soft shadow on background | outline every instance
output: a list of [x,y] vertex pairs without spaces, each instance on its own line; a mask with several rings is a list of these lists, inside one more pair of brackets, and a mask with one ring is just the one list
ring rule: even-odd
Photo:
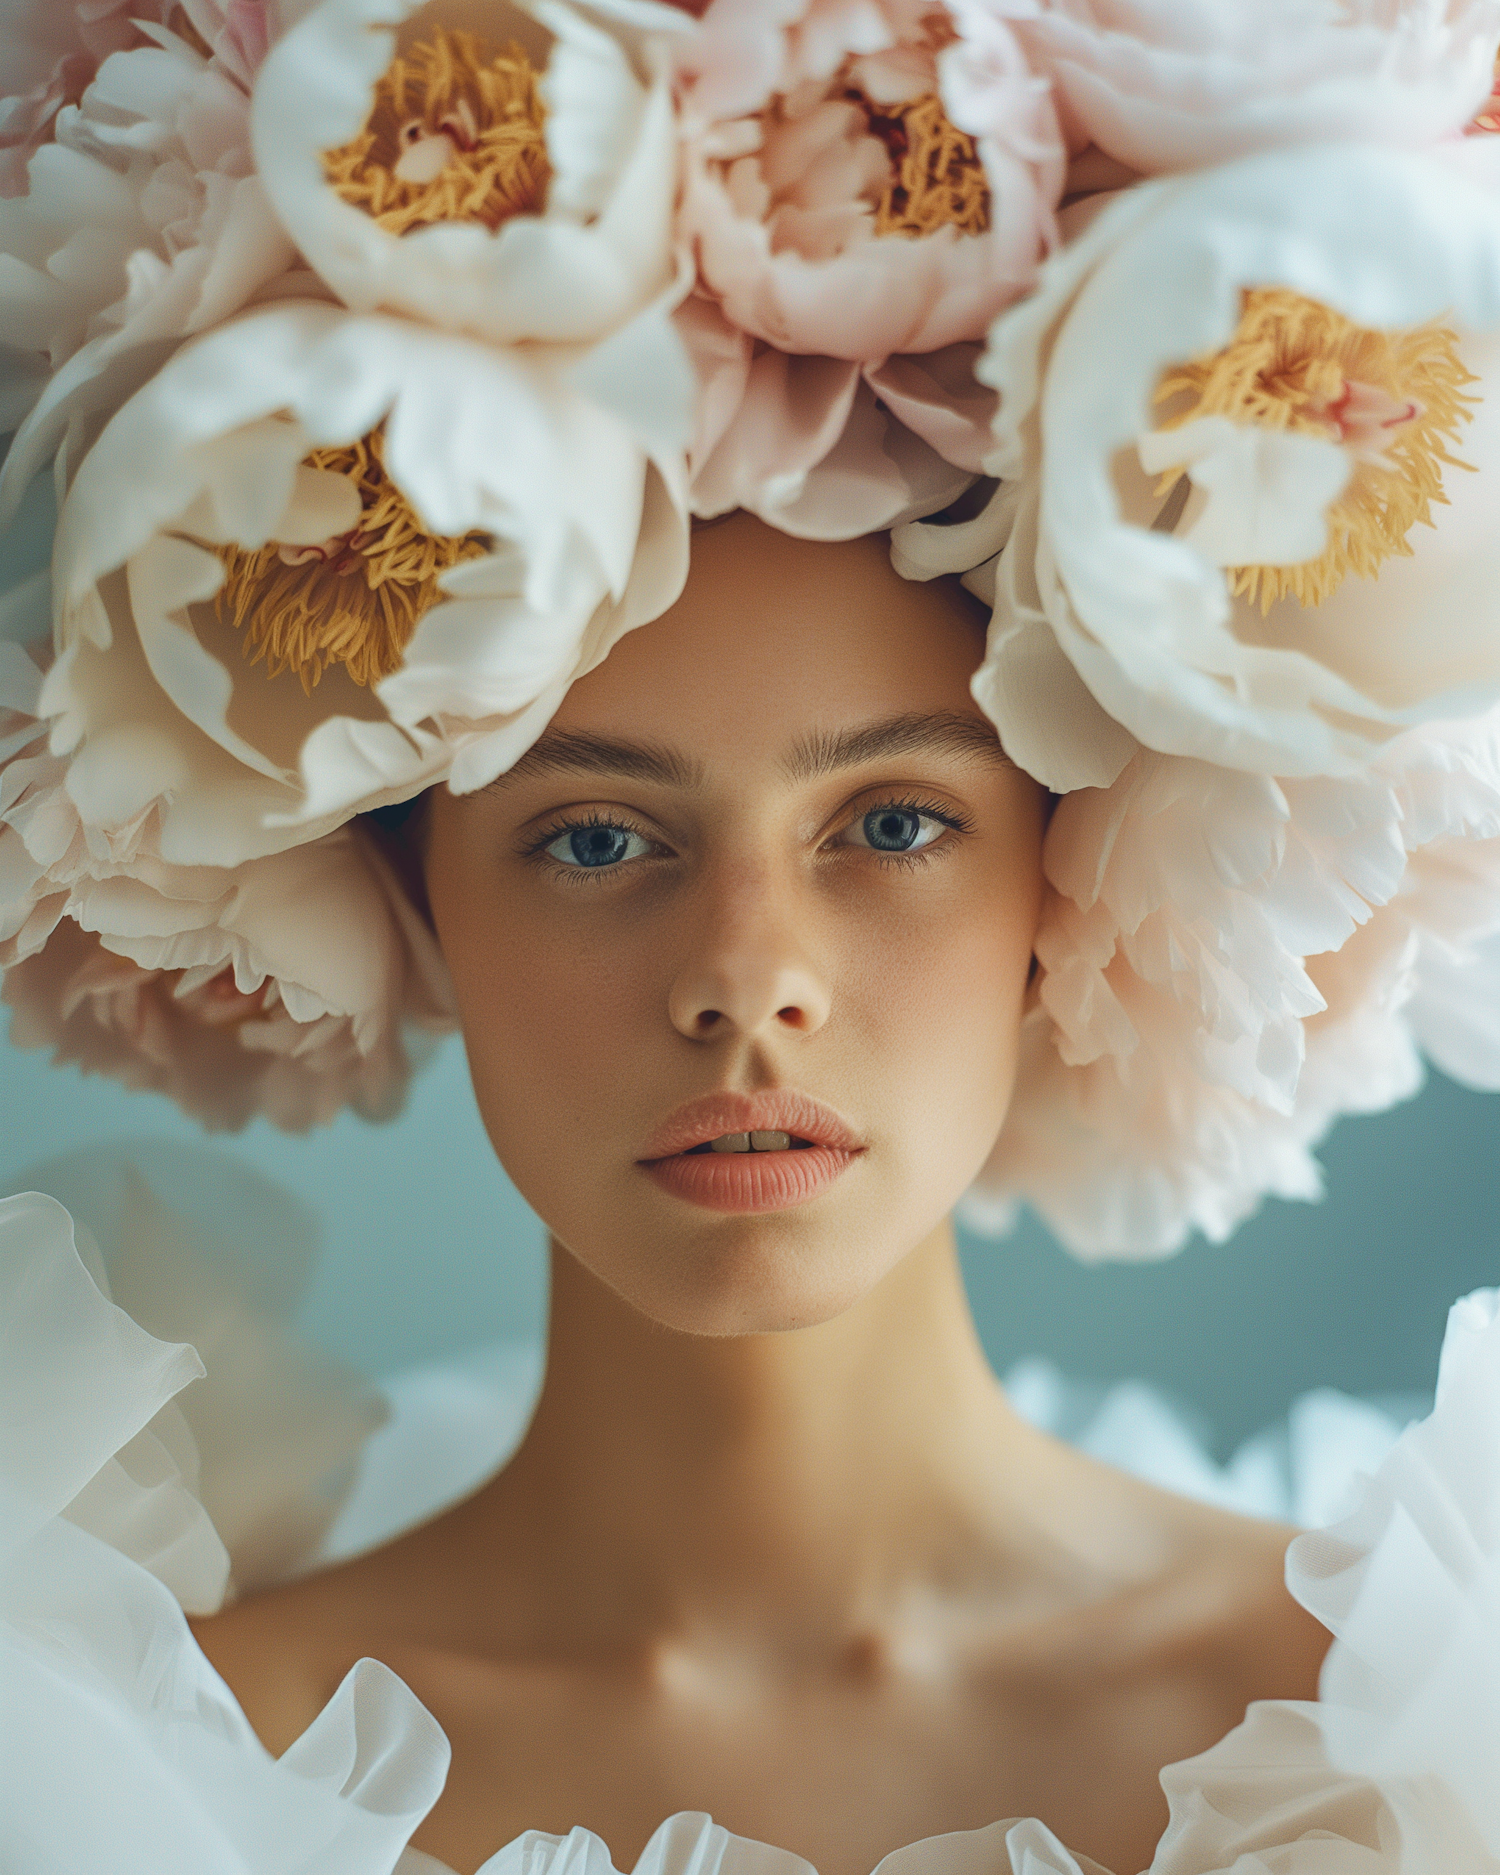
[[[998,1370],[1025,1353],[1043,1353],[1073,1377],[1150,1379],[1198,1409],[1221,1453],[1283,1412],[1292,1396],[1323,1384],[1366,1395],[1430,1389],[1448,1303],[1471,1288],[1500,1282],[1500,1096],[1469,1093],[1435,1076],[1419,1100],[1381,1116],[1346,1120],[1323,1148],[1329,1196],[1320,1207],[1272,1202],[1225,1246],[1196,1242],[1167,1263],[1084,1268],[1062,1253],[1032,1219],[1005,1241],[964,1240],[964,1264],[982,1336]],[[392,1126],[371,1126],[349,1115],[311,1136],[286,1137],[260,1121],[235,1139],[216,1141],[301,1197],[323,1221],[324,1253],[302,1311],[303,1326],[327,1349],[377,1374],[490,1340],[537,1338],[545,1308],[542,1230],[496,1163],[476,1114],[460,1045],[449,1040],[415,1083],[407,1112]],[[100,1141],[145,1138],[201,1144],[202,1132],[163,1098],[133,1092],[6,1046],[0,1048],[0,1089],[4,1105],[3,1190],[32,1163]]]

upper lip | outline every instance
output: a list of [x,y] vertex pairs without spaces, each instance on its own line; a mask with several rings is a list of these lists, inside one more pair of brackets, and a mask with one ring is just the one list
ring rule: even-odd
[[818,1145],[852,1152],[863,1150],[862,1143],[848,1123],[834,1109],[798,1090],[782,1089],[750,1094],[718,1092],[688,1101],[674,1111],[651,1136],[639,1158],[645,1163],[680,1153],[726,1134],[757,1131],[779,1131]]

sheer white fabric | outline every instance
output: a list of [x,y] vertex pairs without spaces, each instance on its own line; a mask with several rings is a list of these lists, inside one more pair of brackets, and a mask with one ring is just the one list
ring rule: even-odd
[[[233,1256],[194,1258],[191,1229],[138,1181],[101,1256],[54,1199],[31,1193],[0,1204],[0,1678],[7,1715],[0,1826],[6,1868],[66,1875],[445,1875],[441,1864],[406,1845],[441,1791],[450,1752],[440,1728],[400,1680],[375,1660],[358,1662],[310,1729],[278,1760],[267,1753],[190,1634],[183,1611],[213,1609],[230,1588],[306,1567],[312,1555],[350,1554],[460,1494],[500,1461],[523,1429],[538,1375],[535,1356],[513,1349],[407,1375],[387,1388],[388,1420],[356,1377],[297,1347],[266,1290],[233,1276]],[[1318,1703],[1264,1702],[1211,1751],[1162,1773],[1172,1815],[1150,1875],[1497,1875],[1500,1856],[1500,1292],[1478,1292],[1453,1310],[1432,1416],[1401,1431],[1395,1416],[1323,1393],[1298,1404],[1288,1425],[1216,1467],[1156,1395],[1127,1386],[1090,1402],[1035,1362],[1010,1376],[1019,1406],[1100,1454],[1222,1503],[1302,1518],[1340,1508],[1344,1521],[1297,1538],[1287,1561],[1292,1592],[1335,1633]],[[927,1839],[885,1858],[880,1875],[1099,1875],[1035,1819],[1002,1819],[986,1829]],[[665,1820],[636,1864],[638,1875],[806,1875],[803,1860],[685,1813]],[[609,1848],[588,1830],[560,1837],[528,1831],[490,1857],[483,1875],[612,1875]],[[105,1283],[198,1317],[192,1334],[150,1332],[107,1295]],[[250,1379],[260,1362],[280,1406],[257,1405]],[[362,1443],[364,1472],[339,1512]]]

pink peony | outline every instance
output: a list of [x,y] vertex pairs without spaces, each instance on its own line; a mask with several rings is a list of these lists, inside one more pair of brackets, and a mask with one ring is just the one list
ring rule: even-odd
[[792,534],[847,539],[930,513],[954,500],[981,466],[995,400],[973,377],[977,343],[993,313],[1024,289],[1052,232],[1051,210],[1062,181],[1062,147],[1044,87],[1028,69],[1005,23],[970,5],[781,5],[716,0],[682,58],[687,157],[682,229],[696,247],[701,284],[677,318],[699,376],[699,417],[691,458],[693,511],[709,516],[743,506]]
[[103,60],[116,51],[146,42],[145,23],[160,25],[172,9],[171,0],[35,0],[8,10],[0,53],[0,196],[23,194],[30,157],[51,137],[60,110],[78,103]]
[[732,326],[712,299],[697,293],[680,309],[675,320],[698,375],[697,423],[689,457],[693,510],[706,517],[743,507],[790,534],[819,539],[849,539],[931,513],[948,505],[971,483],[987,446],[995,397],[972,376],[978,345],[956,344],[934,353],[893,356],[876,367],[824,356],[781,352]]
[[951,6],[910,0],[855,6],[839,0],[714,0],[682,56],[686,159],[681,229],[695,247],[702,281],[734,326],[782,350],[877,364],[895,352],[922,352],[981,337],[992,317],[1028,286],[1050,236],[1064,154],[1046,83],[1031,69],[1005,22],[965,0]]
[[387,1117],[398,1108],[411,1070],[403,1032],[449,1026],[443,968],[433,940],[363,826],[354,823],[291,850],[236,867],[172,866],[159,858],[157,817],[149,811],[107,835],[84,828],[64,783],[66,764],[49,753],[25,705],[0,719],[5,746],[21,745],[0,770],[0,962],[15,1044],[52,1047],[58,1058],[170,1095],[211,1128],[238,1127],[259,1112],[292,1131],[327,1121],[348,1104],[370,1117]]
[[69,65],[88,81],[22,145],[12,147],[0,203],[0,335],[15,362],[5,421],[19,428],[0,479],[0,501],[11,506],[71,431],[83,445],[98,425],[89,419],[122,403],[160,361],[163,347],[224,320],[291,267],[295,255],[252,169],[248,96],[268,35],[263,0],[194,0],[186,6],[80,8],[89,45],[109,51],[97,68],[79,51]]
[[1086,1258],[1169,1255],[1194,1228],[1221,1240],[1268,1195],[1313,1199],[1322,1187],[1311,1149],[1341,1113],[1379,1110],[1414,1093],[1422,1082],[1421,1052],[1474,1085],[1500,1087],[1500,1029],[1473,1014],[1494,1006],[1500,971],[1500,715],[1435,726],[1396,738],[1361,776],[1280,781],[1139,750],[1109,788],[1077,790],[1058,803],[1044,856],[1051,889],[1035,946],[1043,974],[1023,1034],[1023,1061],[1010,1117],[970,1207],[979,1223],[1018,1197],[1030,1203],[1068,1247]]

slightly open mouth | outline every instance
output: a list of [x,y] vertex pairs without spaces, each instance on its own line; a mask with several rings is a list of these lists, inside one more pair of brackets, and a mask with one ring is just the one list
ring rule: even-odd
[[711,1153],[757,1153],[806,1150],[814,1147],[816,1142],[774,1130],[756,1131],[724,1134],[687,1149],[683,1156],[705,1155]]

